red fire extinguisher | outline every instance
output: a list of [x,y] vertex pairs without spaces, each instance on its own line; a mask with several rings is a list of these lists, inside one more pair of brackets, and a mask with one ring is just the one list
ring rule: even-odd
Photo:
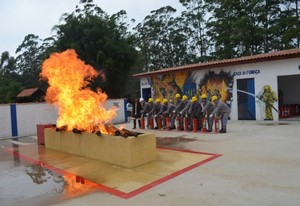
[[145,119],[143,115],[141,118],[141,129],[145,129]]
[[286,117],[291,117],[291,106],[289,104],[287,107],[288,112],[288,116]]
[[157,120],[158,124],[157,122],[158,126],[157,124],[159,130],[160,129],[162,128],[162,118],[160,117],[159,116]]
[[284,105],[283,108],[283,118],[287,118],[287,114],[288,116],[287,112],[288,113],[286,105]]
[[166,118],[166,129],[169,130],[170,130],[170,117],[168,115]]
[[193,132],[197,132],[198,130],[198,121],[196,117],[194,118],[193,119]]
[[215,119],[215,133],[219,133],[219,119],[217,116]]
[[181,131],[180,117],[179,114],[176,118],[177,130],[180,131]]
[[184,118],[184,131],[188,131],[188,125],[189,123],[188,118],[186,115]]
[[300,114],[300,109],[298,104],[296,104],[295,107],[295,114],[298,115]]
[[202,118],[202,132],[205,133],[206,133],[206,118]]
[[281,105],[279,108],[279,118],[283,118],[283,111],[281,110],[283,110]]
[[150,128],[150,129],[154,129],[154,120],[152,116],[150,118],[150,126],[149,124]]

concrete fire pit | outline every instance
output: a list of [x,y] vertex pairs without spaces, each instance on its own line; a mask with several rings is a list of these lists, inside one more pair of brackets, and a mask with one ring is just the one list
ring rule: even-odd
[[76,155],[92,159],[100,160],[106,162],[123,167],[128,168],[133,168],[152,161],[156,160],[156,139],[154,134],[149,133],[141,134],[137,137],[130,136],[126,138],[119,136],[115,136],[104,134],[98,136],[92,133],[83,133],[79,134],[71,132],[60,131],[58,132],[53,128],[45,128],[44,132],[45,140],[45,147],[48,148]]

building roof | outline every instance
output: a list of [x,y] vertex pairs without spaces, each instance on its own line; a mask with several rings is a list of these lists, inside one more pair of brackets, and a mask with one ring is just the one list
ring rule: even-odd
[[39,88],[31,88],[29,89],[25,89],[17,95],[17,98],[23,97],[27,97],[32,96],[35,92],[39,90]]
[[270,53],[259,54],[255,55],[229,59],[215,61],[193,64],[187,65],[168,68],[163,69],[155,71],[136,74],[132,76],[138,78],[146,77],[154,75],[159,75],[171,72],[175,72],[191,70],[196,70],[212,68],[228,66],[245,64],[270,61],[285,59],[294,58],[300,57],[300,49],[298,48],[296,49],[292,49],[272,52]]

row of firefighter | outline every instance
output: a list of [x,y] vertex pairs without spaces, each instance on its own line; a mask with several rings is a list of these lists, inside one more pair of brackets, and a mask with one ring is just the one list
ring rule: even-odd
[[[155,102],[150,97],[147,103],[143,98],[139,98],[142,108],[141,116],[139,124],[141,125],[141,129],[153,129],[187,131],[193,131],[212,132],[214,127],[214,132],[219,133],[226,133],[227,125],[228,118],[230,113],[230,109],[227,104],[219,100],[217,96],[213,96],[209,102],[206,94],[202,94],[200,100],[195,96],[190,99],[185,95],[176,94],[174,103],[165,99],[163,99],[162,103],[160,99],[156,99]],[[219,131],[219,120],[221,120],[221,128]]]

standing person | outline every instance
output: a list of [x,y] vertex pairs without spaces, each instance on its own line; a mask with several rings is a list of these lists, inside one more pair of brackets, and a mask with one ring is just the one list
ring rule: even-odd
[[161,103],[159,98],[158,97],[155,101],[155,104],[152,110],[152,114],[154,117],[156,124],[155,130],[156,129],[158,129],[158,124],[157,126],[158,119],[158,115],[161,109]]
[[265,85],[263,89],[264,89],[264,91],[260,99],[265,103],[265,116],[266,116],[265,120],[273,120],[273,115],[272,110],[274,102],[278,100],[278,99],[275,93],[271,91],[271,87],[269,85]]
[[162,127],[164,126],[163,123],[163,114],[167,109],[168,105],[168,101],[167,99],[163,99],[163,104],[161,104],[160,110],[155,116],[156,124],[158,127],[158,118],[160,117],[162,120]]
[[[188,112],[189,109],[191,105],[191,101],[189,101],[187,96],[185,95],[183,95],[181,105],[179,105],[179,107],[177,109],[179,113],[180,119],[181,130],[185,129],[183,128],[184,126],[184,118]],[[182,110],[181,108],[182,105]]]
[[181,95],[177,93],[175,96],[175,107],[172,111],[171,118],[171,125],[170,129],[174,129],[176,128],[175,125],[175,121],[178,114],[178,110],[177,112],[176,108],[179,104],[180,105],[182,100],[181,99]]
[[150,122],[151,113],[153,106],[153,99],[151,98],[148,99],[148,102],[144,102],[146,101],[142,98],[139,100],[141,101],[142,109],[143,109],[142,112],[142,116],[145,117],[146,117],[147,121],[146,127],[149,128]]
[[173,113],[171,121],[171,129],[175,129],[175,125],[174,124],[177,116],[179,116],[180,120],[180,124],[181,128],[179,129],[183,130],[182,125],[183,127],[183,114],[184,114],[182,110],[184,109],[188,102],[188,98],[185,94],[180,101],[178,100],[177,99],[177,104],[174,110],[173,109]]
[[136,129],[136,121],[138,121],[139,128],[141,128],[141,122],[140,120],[142,108],[141,104],[139,100],[139,98],[136,98],[133,105],[133,110],[132,115],[134,119],[133,122],[133,128],[131,129]]
[[214,119],[214,117],[210,117],[210,115],[213,111],[214,110],[214,106],[213,103],[207,100],[207,96],[206,94],[202,94],[201,96],[202,112],[204,116],[207,121],[208,125],[208,129],[205,131],[210,132],[212,132],[212,128]]
[[162,123],[163,121],[163,129],[167,128],[166,127],[166,118],[169,117],[171,117],[169,116],[173,113],[172,112],[175,108],[174,104],[171,104],[173,103],[167,101],[167,99],[164,99],[163,103],[167,106],[167,109],[163,112],[162,116],[163,115],[162,119],[163,117]]
[[201,111],[202,109],[201,104],[197,101],[197,97],[193,96],[195,97],[192,97],[191,101],[191,105],[188,112],[189,120],[189,128],[191,132],[193,129],[193,119],[196,118],[198,123],[197,126],[198,128],[196,129],[201,130],[201,126],[200,122],[201,122],[202,111]]
[[[179,112],[180,116],[180,119],[182,127],[181,129],[183,130],[185,125],[184,122],[184,118],[189,116],[189,113],[188,115],[191,106],[192,104],[191,100],[188,100],[188,98],[185,94],[182,99],[185,104],[184,108]],[[189,127],[190,123],[189,125],[189,120],[190,120],[188,117],[188,123],[187,127]]]
[[212,102],[215,104],[215,108],[212,113],[208,116],[212,118],[214,115],[218,115],[219,116],[221,120],[221,124],[222,128],[219,132],[220,133],[226,133],[227,125],[228,118],[231,110],[229,106],[223,102],[219,100],[217,96],[213,96],[212,98]]

